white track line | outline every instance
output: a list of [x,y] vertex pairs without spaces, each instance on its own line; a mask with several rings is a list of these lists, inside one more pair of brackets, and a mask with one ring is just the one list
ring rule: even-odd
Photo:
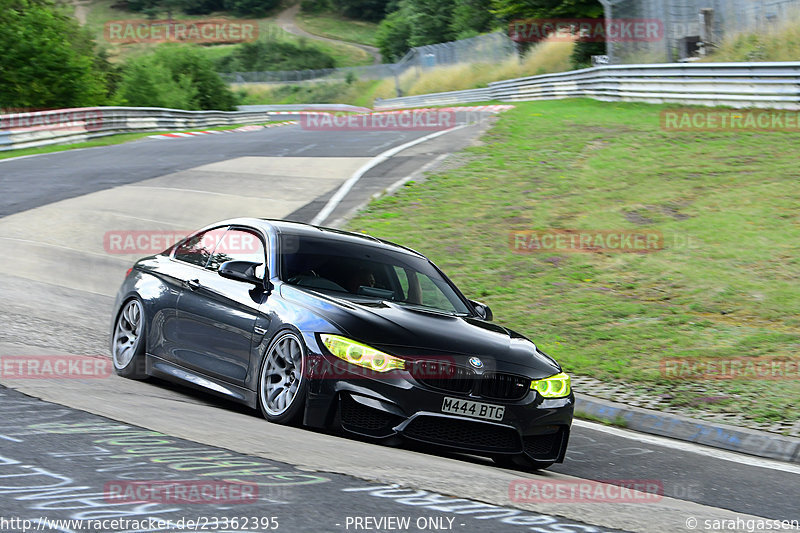
[[789,473],[800,474],[800,466],[790,463],[775,461],[713,448],[693,443],[669,439],[664,437],[649,435],[607,426],[582,420],[574,419],[573,425],[612,435],[629,440],[637,441],[642,443],[674,449],[754,467],[765,468]]
[[325,221],[363,175],[376,166],[398,153],[404,150],[450,132],[456,131],[467,126],[466,124],[427,135],[383,152],[369,161],[360,168],[345,182],[317,215],[310,222],[311,225],[319,225]]

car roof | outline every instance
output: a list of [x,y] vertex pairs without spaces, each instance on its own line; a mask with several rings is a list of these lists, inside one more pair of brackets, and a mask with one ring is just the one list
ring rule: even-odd
[[259,218],[238,218],[225,221],[218,224],[257,226],[266,231],[272,230],[277,234],[282,234],[321,238],[340,241],[367,244],[409,253],[424,258],[422,254],[410,248],[363,233],[358,233],[298,222],[277,219]]

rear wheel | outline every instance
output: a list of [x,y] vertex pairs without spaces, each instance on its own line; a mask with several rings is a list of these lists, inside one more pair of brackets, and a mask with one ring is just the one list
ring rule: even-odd
[[266,351],[260,374],[258,399],[261,412],[269,421],[282,424],[298,423],[302,415],[306,397],[307,383],[305,376],[305,350],[303,342],[299,336],[291,331],[285,331],[278,334],[273,340]]
[[493,461],[499,466],[506,468],[536,470],[541,470],[546,469],[553,465],[555,461],[537,461],[530,459],[526,454],[519,454],[515,455],[497,455],[493,457]]
[[145,352],[146,346],[145,335],[146,329],[143,305],[138,298],[132,298],[123,304],[117,318],[112,339],[112,358],[115,372],[121,376],[132,379],[143,379],[147,377],[145,371]]

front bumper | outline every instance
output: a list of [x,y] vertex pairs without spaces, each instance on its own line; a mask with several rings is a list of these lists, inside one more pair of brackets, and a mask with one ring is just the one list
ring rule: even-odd
[[[525,454],[532,460],[543,462],[562,462],[567,448],[574,407],[574,395],[559,399],[545,399],[532,390],[519,400],[503,401],[472,394],[459,394],[432,389],[404,371],[394,371],[378,376],[366,376],[342,361],[322,355],[311,367],[308,400],[305,418],[306,424],[317,427],[339,426],[347,432],[374,438],[385,438],[397,436],[447,449],[484,455]],[[442,413],[444,397],[456,398],[506,407],[502,420],[494,421]]]

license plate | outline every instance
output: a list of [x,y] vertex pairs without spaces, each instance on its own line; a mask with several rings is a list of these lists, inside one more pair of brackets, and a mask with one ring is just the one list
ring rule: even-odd
[[498,421],[503,419],[505,407],[476,402],[467,400],[445,397],[443,403],[441,411],[444,413],[453,414],[476,418]]

